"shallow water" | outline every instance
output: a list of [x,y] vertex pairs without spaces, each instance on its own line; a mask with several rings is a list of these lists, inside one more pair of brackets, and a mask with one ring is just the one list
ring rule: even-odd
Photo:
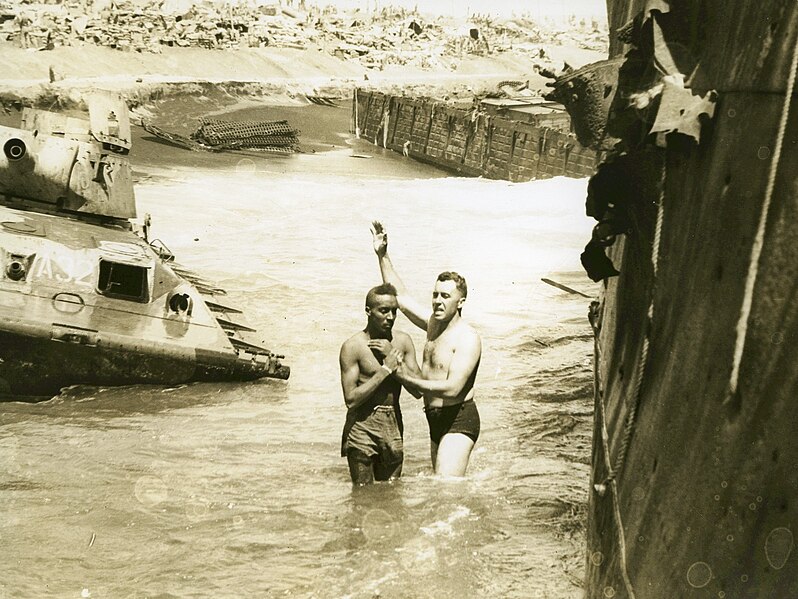
[[[282,158],[243,157],[216,163],[208,157],[167,169],[156,145],[142,146],[149,159],[139,161],[139,210],[153,214],[153,236],[164,240],[184,264],[219,282],[262,334],[265,345],[284,354],[292,369],[291,380],[235,384],[195,384],[177,387],[71,388],[45,404],[0,403],[0,597],[352,597],[469,597],[580,598],[582,525],[587,494],[591,418],[591,342],[586,299],[542,284],[543,276],[591,293],[594,289],[579,267],[579,254],[592,226],[583,215],[585,181],[560,179],[522,184],[446,177],[442,173],[357,141],[356,152],[373,158],[353,158],[350,150]],[[367,228],[374,217],[387,224],[393,261],[416,296],[427,298],[437,272],[453,268],[467,277],[470,294],[463,314],[482,334],[484,355],[476,388],[483,427],[466,480],[442,482],[430,472],[426,423],[418,401],[404,396],[406,459],[403,479],[353,492],[339,445],[344,416],[337,361],[340,343],[364,325],[363,296],[380,279]],[[412,334],[419,354],[424,337],[402,316],[395,326]]]

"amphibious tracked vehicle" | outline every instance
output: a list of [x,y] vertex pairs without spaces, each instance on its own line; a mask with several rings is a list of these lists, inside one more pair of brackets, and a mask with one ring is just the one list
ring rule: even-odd
[[0,126],[0,360],[0,397],[49,397],[68,385],[176,384],[197,381],[235,381],[270,377],[287,380],[290,370],[276,353],[262,347],[256,331],[242,322],[242,312],[225,304],[224,291],[177,264],[174,257],[162,242],[148,240],[149,218],[139,227],[136,222],[136,206],[128,153],[132,144],[127,108],[121,98],[97,93],[88,100],[89,119],[24,108],[19,128]]

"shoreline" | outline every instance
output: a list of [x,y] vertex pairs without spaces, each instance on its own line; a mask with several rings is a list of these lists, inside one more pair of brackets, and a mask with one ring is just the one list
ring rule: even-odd
[[[86,93],[98,89],[120,93],[133,107],[172,94],[201,94],[204,86],[217,86],[260,103],[295,105],[307,103],[306,96],[345,98],[357,87],[387,92],[426,95],[472,94],[493,88],[502,80],[529,81],[530,90],[543,90],[549,80],[537,73],[535,59],[523,52],[502,52],[487,56],[467,55],[453,60],[449,69],[420,70],[407,65],[391,65],[383,70],[371,69],[353,61],[343,60],[316,50],[283,48],[258,48],[223,50],[191,48],[168,48],[160,54],[126,52],[98,46],[60,47],[46,51],[21,49],[5,45],[0,53],[0,72],[14,75],[0,80],[0,102],[18,101],[45,106],[53,104],[66,108],[81,104]],[[566,63],[575,68],[604,58],[603,53],[566,46],[548,46],[547,51],[555,64]]]
[[[0,71],[15,77],[0,80],[0,124],[17,126],[20,106],[67,112],[86,109],[85,97],[96,89],[120,94],[128,105],[132,124],[140,127],[144,120],[174,134],[190,136],[203,118],[237,116],[254,120],[287,120],[301,131],[300,144],[303,154],[340,148],[349,129],[351,98],[356,88],[398,96],[428,97],[440,102],[470,102],[476,97],[496,93],[502,81],[523,81],[534,95],[544,94],[551,80],[538,74],[539,64],[528,53],[517,51],[483,55],[467,54],[457,59],[456,68],[423,70],[407,65],[391,65],[380,71],[318,51],[286,48],[257,48],[225,50],[192,48],[165,48],[161,54],[127,52],[94,45],[79,47],[60,47],[46,51],[21,49],[6,46],[0,54]],[[569,46],[548,46],[547,53],[551,60],[577,67],[604,58],[601,53]],[[309,110],[314,96],[332,100],[337,108]],[[182,155],[185,150],[173,156],[178,163],[193,164],[204,162],[200,156]],[[153,139],[137,127],[134,136],[138,144]],[[63,78],[50,83],[51,71]]]

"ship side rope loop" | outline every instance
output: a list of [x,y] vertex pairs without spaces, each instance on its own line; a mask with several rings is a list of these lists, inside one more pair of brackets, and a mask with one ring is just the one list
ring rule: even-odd
[[664,164],[661,179],[660,195],[657,207],[657,216],[651,253],[653,272],[651,291],[644,338],[639,359],[633,396],[633,400],[628,412],[620,445],[616,456],[615,465],[608,464],[608,475],[602,482],[594,485],[595,490],[601,495],[605,494],[607,485],[614,481],[623,469],[629,446],[636,424],[637,414],[641,400],[641,391],[643,379],[648,362],[650,339],[654,316],[655,289],[657,280],[660,248],[661,244],[664,215],[665,179],[666,172]]
[[[594,484],[594,488],[598,495],[603,497],[608,487],[613,489],[613,510],[618,532],[621,572],[629,599],[635,599],[634,588],[628,573],[624,527],[619,505],[616,479],[623,468],[631,439],[634,432],[641,395],[642,382],[648,362],[650,339],[654,315],[654,302],[664,217],[665,181],[666,169],[663,163],[659,200],[657,206],[657,215],[651,253],[653,273],[645,333],[637,368],[633,402],[628,411],[621,441],[616,457],[615,465],[613,467],[609,446],[609,437],[606,425],[603,398],[599,395],[599,414],[607,475],[601,483]],[[601,384],[598,362],[595,371],[597,393],[600,394]],[[600,355],[601,348],[597,336],[596,341],[597,355]]]
[[[604,447],[605,464],[609,473],[602,482],[594,484],[595,491],[603,498],[609,485],[613,490],[613,510],[618,530],[621,572],[629,599],[635,599],[635,592],[627,568],[625,534],[617,496],[616,478],[623,469],[630,441],[634,432],[641,395],[642,382],[648,362],[650,339],[654,315],[654,303],[664,216],[664,206],[666,169],[663,163],[659,200],[657,207],[657,215],[651,253],[653,273],[650,299],[647,314],[646,328],[637,369],[633,403],[628,412],[614,468],[612,464],[609,448],[609,437],[606,426],[603,398],[599,397],[599,417],[601,421],[602,439]],[[597,394],[601,388],[599,367],[597,363],[595,373]],[[600,354],[600,344],[596,337],[596,348]]]
[[[654,304],[664,211],[665,181],[666,170],[664,166],[651,256],[653,268],[651,295],[647,315],[646,328],[637,369],[633,401],[627,414],[623,434],[613,468],[609,447],[609,436],[607,431],[601,387],[599,365],[596,365],[596,388],[599,395],[599,411],[605,460],[608,473],[603,481],[593,485],[599,496],[604,496],[608,487],[613,489],[615,519],[618,527],[621,571],[630,599],[634,598],[634,590],[626,566],[625,536],[621,514],[618,504],[616,479],[622,471],[631,439],[635,429],[637,415],[641,399],[640,390],[648,361],[650,338],[654,315]],[[764,201],[752,250],[740,317],[738,324],[733,366],[729,383],[727,400],[737,391],[740,365],[744,350],[754,290],[765,234],[767,221],[788,122],[790,107],[798,72],[798,37],[794,47],[780,123],[769,173]],[[600,354],[600,345],[597,338],[596,348]]]
[[[600,364],[602,352],[599,338],[597,333],[594,342],[594,348],[596,359],[596,364],[594,368],[594,383],[598,399],[597,407],[604,458],[607,469],[611,470],[611,459],[609,449],[609,436],[606,424],[606,418],[600,379]],[[613,490],[613,513],[616,521],[619,552],[619,565],[629,599],[637,599],[628,573],[627,562],[627,554],[623,521],[617,496],[617,483],[613,480],[610,484]]]
[[748,324],[752,308],[753,297],[764,240],[769,212],[789,117],[790,107],[798,70],[798,36],[795,42],[781,117],[776,142],[770,167],[765,196],[755,237],[751,250],[751,255],[739,320],[736,329],[736,340],[731,372],[725,403],[729,401],[737,392],[739,380],[740,367],[746,343]]

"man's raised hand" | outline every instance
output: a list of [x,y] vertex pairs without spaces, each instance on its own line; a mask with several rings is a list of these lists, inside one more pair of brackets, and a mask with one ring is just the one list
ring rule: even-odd
[[387,238],[387,234],[381,222],[376,220],[372,222],[371,232],[373,239],[373,245],[375,253],[380,257],[386,255],[388,242]]

